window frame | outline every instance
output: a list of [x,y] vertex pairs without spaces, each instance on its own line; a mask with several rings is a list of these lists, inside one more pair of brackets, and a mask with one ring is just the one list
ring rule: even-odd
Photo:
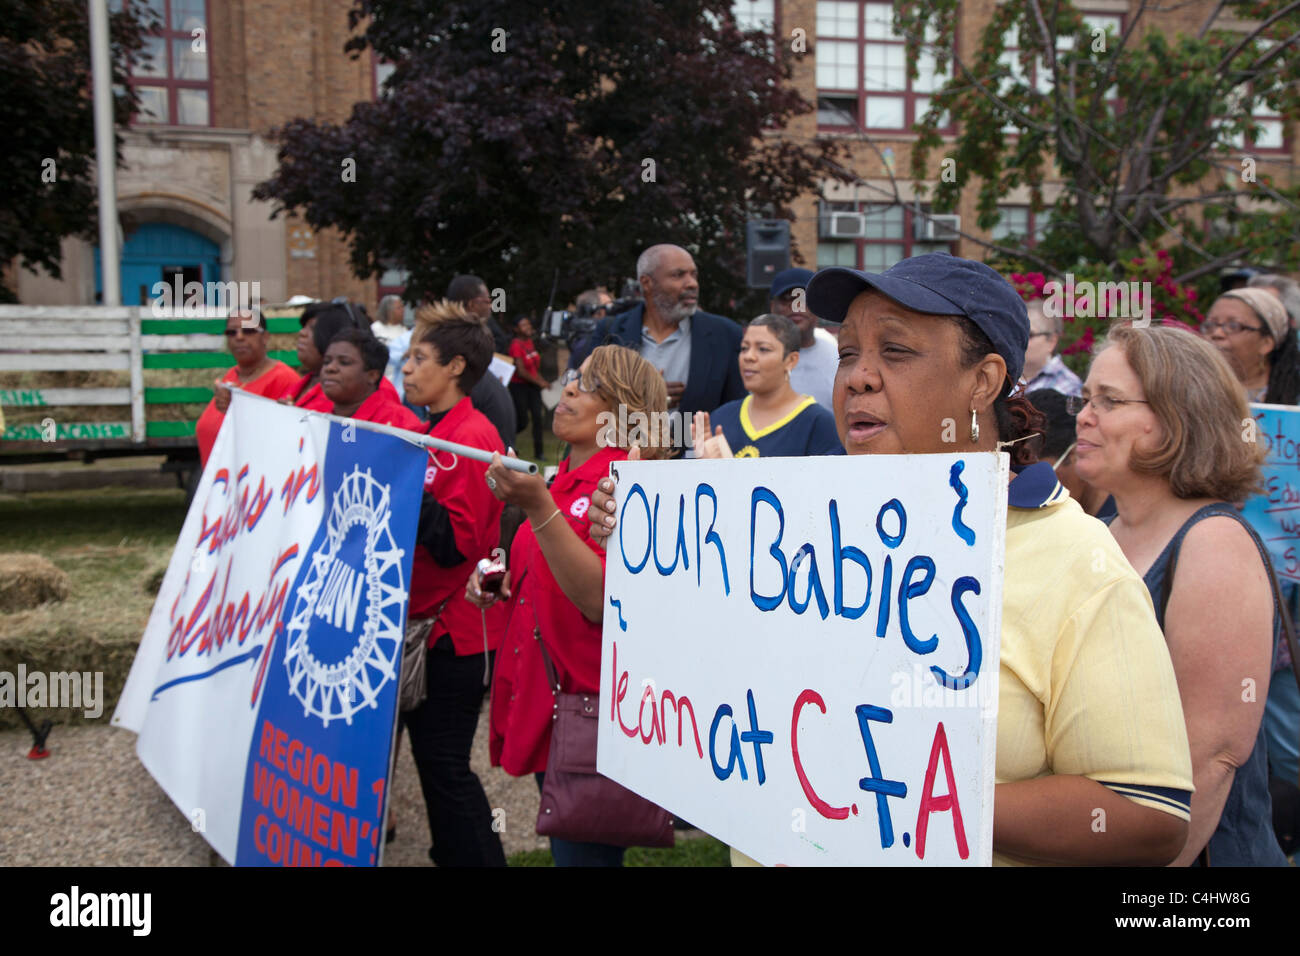
[[[1050,224],[1051,218],[1051,207],[1037,212],[1028,203],[999,203],[997,207],[1000,213],[999,219],[1001,219],[1001,210],[1025,210],[1027,231],[1024,235],[1026,248],[1032,248],[1037,245],[1040,240],[1039,229],[1046,230]],[[989,229],[989,241],[1000,244],[1004,239],[997,238],[994,234],[997,224]],[[1020,235],[1020,233],[1010,233],[1010,235]]]
[[[894,136],[912,134],[939,90],[920,91],[913,88],[914,80],[906,75],[907,63],[904,55],[904,90],[865,89],[867,44],[887,45],[905,50],[905,40],[892,34],[892,4],[879,0],[847,0],[855,3],[857,10],[856,36],[852,38],[821,34],[821,19],[816,14],[816,5],[814,1],[814,52],[819,57],[824,43],[852,43],[856,51],[856,68],[855,89],[840,87],[822,87],[816,77],[816,63],[814,63],[814,78],[818,133],[839,133],[852,132],[890,135]],[[885,97],[902,100],[903,125],[897,127],[869,126],[866,122],[866,101],[869,96]],[[866,37],[866,9],[867,2],[880,3],[891,8],[890,38]],[[821,119],[822,101],[854,99],[855,111],[852,123],[826,123]],[[956,123],[950,114],[947,124],[936,129],[942,135],[951,135],[956,132]],[[932,49],[932,44],[922,43],[922,55]],[[927,100],[925,109],[917,109],[917,100]],[[951,61],[942,84],[952,75]],[[954,33],[954,50],[959,42],[959,30]]]
[[[203,5],[203,36],[206,79],[202,80],[177,79],[173,59],[175,43],[181,41],[192,44],[195,38],[191,32],[173,28],[171,21],[174,0],[162,0],[164,18],[161,26],[144,34],[146,38],[163,39],[165,76],[138,75],[133,72],[128,78],[128,85],[137,92],[143,88],[163,89],[167,96],[167,117],[155,120],[144,119],[145,114],[141,112],[132,113],[130,126],[150,127],[213,128],[213,108],[214,104],[212,67],[213,55],[213,40],[210,20],[212,3],[208,0],[200,0]],[[180,123],[179,118],[179,95],[180,90],[201,90],[206,94],[207,118],[205,123]],[[140,0],[131,0],[146,7],[150,5]]]
[[[1274,147],[1257,145],[1255,139],[1243,131],[1228,141],[1228,150],[1248,156],[1258,155],[1272,158],[1289,156],[1291,152],[1291,141],[1288,125],[1285,116],[1280,113],[1272,115],[1262,115],[1257,112],[1251,112],[1250,119],[1253,124],[1259,124],[1263,122],[1277,122],[1281,128],[1281,145]],[[1266,106],[1262,97],[1257,97],[1257,104]],[[1245,84],[1252,87],[1250,94],[1254,99],[1253,84]]]
[[[773,12],[773,19],[770,33],[775,47],[779,47],[779,43],[781,36],[781,0],[772,0]],[[742,3],[750,2],[748,0],[732,0],[731,11],[737,26],[742,32],[747,32],[747,28],[741,25],[740,21],[736,14],[736,8]]]
[[[1128,11],[1119,11],[1107,9],[1098,9],[1076,8],[1078,13],[1085,21],[1088,16],[1116,18],[1120,21],[1116,31],[1121,37],[1127,27]],[[1050,87],[1045,90],[1039,86],[1038,63],[1033,63],[1023,78],[1026,84],[1042,96],[1048,96],[1052,93]],[[1020,46],[1004,47],[1003,56],[1008,56],[1014,64],[1014,71],[1020,70],[1019,58]],[[1104,99],[1104,105],[1117,114],[1123,104],[1123,98],[1116,89],[1116,96]],[[1059,47],[1060,36],[1058,35],[1057,53],[1069,52],[1069,48]],[[1015,128],[1009,124],[1003,131],[1015,136]]]

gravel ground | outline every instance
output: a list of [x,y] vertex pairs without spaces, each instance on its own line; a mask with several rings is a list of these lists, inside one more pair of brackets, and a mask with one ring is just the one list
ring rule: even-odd
[[[135,734],[108,726],[106,714],[103,723],[55,727],[46,743],[52,754],[44,760],[26,760],[31,736],[24,730],[0,730],[0,866],[200,866],[225,865],[134,756]],[[488,764],[487,733],[488,715],[484,703],[470,763],[482,781],[491,807],[504,810],[502,840],[506,855],[549,846],[534,830],[539,795],[533,777],[514,778]],[[423,801],[407,735],[403,735],[388,821],[398,827],[395,841],[386,847],[384,863],[388,866],[429,866],[429,834]]]

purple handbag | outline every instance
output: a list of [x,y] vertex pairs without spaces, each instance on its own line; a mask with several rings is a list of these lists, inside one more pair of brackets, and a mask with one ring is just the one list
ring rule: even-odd
[[555,701],[551,741],[536,827],[539,835],[574,841],[620,846],[670,847],[674,845],[673,819],[668,812],[596,771],[598,721],[600,697],[595,693],[563,694],[556,670],[536,625],[533,632],[540,648]]

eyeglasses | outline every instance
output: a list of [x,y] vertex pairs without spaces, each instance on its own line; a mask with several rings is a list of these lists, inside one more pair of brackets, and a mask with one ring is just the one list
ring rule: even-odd
[[1029,334],[1029,338],[1032,339],[1036,337],[1046,337],[1050,336],[1054,334],[1053,332],[1045,331],[1039,331],[1037,332],[1032,332]]
[[259,334],[264,330],[260,328],[247,328],[242,326],[234,329],[228,328],[224,330],[224,335],[228,339],[243,335],[252,336]]
[[566,388],[568,384],[576,382],[579,390],[585,393],[596,393],[601,387],[601,383],[595,375],[588,373],[585,377],[579,369],[567,369],[561,378],[561,385]]
[[1138,403],[1149,404],[1148,400],[1118,399],[1102,394],[1087,398],[1079,396],[1067,396],[1066,407],[1067,413],[1075,417],[1082,412],[1084,408],[1090,405],[1100,414],[1105,414],[1114,410],[1117,406]]
[[1204,335],[1208,336],[1212,334],[1217,330],[1222,329],[1226,334],[1234,335],[1242,331],[1247,331],[1262,332],[1266,330],[1262,327],[1257,327],[1245,326],[1236,321],[1216,322],[1207,322],[1201,325],[1200,330]]

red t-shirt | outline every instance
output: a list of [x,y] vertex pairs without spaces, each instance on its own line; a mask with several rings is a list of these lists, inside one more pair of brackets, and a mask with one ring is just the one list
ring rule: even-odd
[[[297,407],[320,412],[333,413],[333,401],[325,395],[319,381],[314,382],[308,389],[309,374],[304,374],[293,383],[279,398],[288,399]],[[401,399],[392,383],[385,377],[381,377],[379,390],[400,404]]]
[[[517,337],[512,340],[510,347],[510,354],[516,361],[517,368],[532,375],[540,377],[540,356],[532,340]],[[532,385],[533,383],[521,377],[517,381]]]
[[[431,449],[424,487],[449,513],[456,548],[466,560],[455,567],[444,567],[436,563],[425,547],[417,544],[414,553],[409,617],[418,618],[433,617],[445,600],[445,607],[430,633],[429,647],[444,634],[450,635],[458,656],[484,652],[484,618],[479,609],[463,598],[465,586],[479,559],[490,557],[500,538],[500,521],[503,505],[486,485],[486,463]],[[464,397],[431,428],[422,426],[432,437],[503,454],[504,448],[496,428]],[[505,622],[505,608],[496,606],[486,612],[487,647],[490,651],[499,645]]]
[[[241,385],[244,391],[264,397],[277,398],[297,380],[297,373],[283,362],[275,361],[271,367],[256,378]],[[205,467],[225,415],[215,407],[215,395],[197,421],[195,433],[199,448],[201,464]],[[220,380],[224,383],[240,384],[238,380],[238,366],[232,366]]]
[[[384,389],[382,385],[373,392],[350,417],[360,420],[389,425],[417,432],[424,432],[425,423],[409,409],[395,398],[396,392],[390,383],[388,389]],[[328,410],[333,414],[333,403]],[[386,378],[380,381],[387,383]]]
[[[563,693],[596,692],[599,688],[602,624],[588,621],[557,585],[527,520],[517,531],[511,548],[512,596],[507,605],[510,615],[504,640],[497,657],[491,701],[489,745],[491,762],[516,776],[545,770],[549,751],[554,701],[533,629],[538,627],[557,670]],[[587,516],[591,495],[600,479],[607,476],[611,463],[626,459],[626,452],[613,446],[601,449],[578,469],[569,472],[566,458],[549,490],[562,516],[600,559],[603,570],[607,553],[590,538]]]

